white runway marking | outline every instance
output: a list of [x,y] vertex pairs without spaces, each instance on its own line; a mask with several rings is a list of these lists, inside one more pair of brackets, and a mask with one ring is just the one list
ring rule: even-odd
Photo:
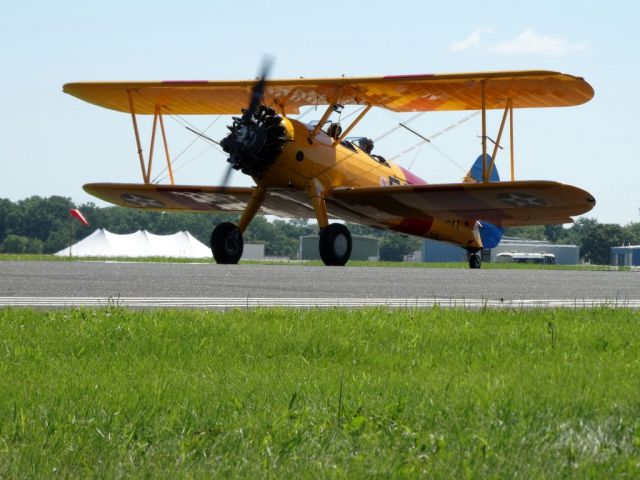
[[431,308],[435,306],[446,308],[468,308],[472,309],[489,308],[521,308],[525,309],[538,308],[592,308],[599,307],[640,309],[640,299],[577,299],[533,300],[529,299],[513,300],[462,299],[427,298],[389,298],[385,299],[375,298],[249,298],[165,297],[122,297],[118,298],[94,297],[0,297],[0,307],[31,307],[44,308],[89,307],[176,308],[222,309],[241,308],[276,307],[309,308],[317,307],[322,308],[388,307],[393,308]]

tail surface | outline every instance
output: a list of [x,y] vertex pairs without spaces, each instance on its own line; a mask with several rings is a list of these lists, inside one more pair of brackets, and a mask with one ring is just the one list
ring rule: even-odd
[[[488,222],[482,220],[478,220],[478,224],[479,232],[483,247],[488,249],[496,247],[500,243],[503,233],[503,228]],[[467,183],[479,183],[483,181],[483,169],[482,164],[483,156],[481,153],[477,158],[462,182]],[[495,164],[489,176],[489,182],[500,182],[500,177]],[[488,153],[486,156],[486,169],[488,170],[491,164],[491,157]]]
[[[469,171],[465,177],[462,183],[478,183],[483,181],[483,175],[482,160],[483,156],[481,153],[477,158]],[[500,181],[499,173],[495,164],[490,175],[489,181],[494,182]],[[489,169],[491,162],[491,155],[487,154],[486,168]]]

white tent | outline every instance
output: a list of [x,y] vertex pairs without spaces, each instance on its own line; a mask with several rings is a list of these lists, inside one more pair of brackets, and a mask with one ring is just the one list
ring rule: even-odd
[[[211,249],[200,242],[189,233],[181,231],[171,235],[156,235],[143,230],[130,234],[115,234],[103,229],[98,229],[87,237],[71,246],[71,255],[75,257],[165,257],[197,258],[212,257]],[[69,256],[69,246],[54,255],[60,256]]]

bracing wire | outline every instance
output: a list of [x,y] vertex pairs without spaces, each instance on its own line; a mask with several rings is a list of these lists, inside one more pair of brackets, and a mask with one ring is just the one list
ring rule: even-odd
[[[165,105],[161,108],[168,113],[168,116],[185,128],[188,126],[194,130],[203,134],[209,130],[215,123],[219,121],[222,115],[219,115],[214,118],[204,130],[201,130],[183,117],[178,114],[173,113],[169,107]],[[194,145],[200,137],[196,136],[177,156],[173,157],[170,163],[174,171],[178,170],[198,157],[205,152],[200,152],[195,156],[179,165],[176,163],[178,159],[182,157],[190,147]],[[168,167],[166,166],[153,178],[152,183],[158,183],[164,180],[168,177]],[[135,92],[148,102],[153,104],[154,102],[139,92]],[[239,94],[232,103],[234,103],[242,97],[242,94]],[[214,145],[210,145],[205,151],[207,151],[214,147]],[[223,151],[218,148],[221,153]]]
[[359,108],[348,114],[343,117],[342,117],[341,121],[343,122],[354,115],[359,113],[366,108],[366,105],[364,105]]
[[[188,160],[178,164],[178,160],[198,141],[200,137],[196,137],[185,146],[179,154],[172,159],[171,164],[174,172],[180,169],[197,158],[202,155],[202,151]],[[179,115],[173,114],[170,113],[170,117],[177,123],[186,128],[190,127],[199,132],[203,133],[208,131],[222,116],[218,116],[203,130],[201,130]],[[159,183],[166,179],[168,175],[167,172],[168,168],[164,167],[155,177],[151,183]],[[208,151],[215,146],[211,145],[204,151]]]
[[309,113],[314,110],[317,107],[313,106],[309,108],[301,114],[300,114],[295,118],[299,121]]
[[[204,154],[208,152],[216,146],[212,144],[208,144],[206,148],[192,157],[188,160],[176,166],[173,170],[174,172],[179,170],[187,165]],[[161,180],[160,181],[164,180],[166,178],[166,174]]]
[[[467,169],[462,166],[438,147],[433,144],[432,140],[448,132],[461,125],[472,118],[480,114],[480,111],[475,111],[432,135],[428,137],[424,137],[415,132],[414,133],[421,137],[420,141],[410,147],[391,157],[390,160],[394,161],[403,156],[417,149],[420,149],[413,158],[409,167],[411,168],[424,144],[428,144],[432,148],[439,154],[462,171],[466,173]],[[385,136],[409,123],[413,118],[395,127],[384,135]]]
[[380,135],[376,138],[375,137],[374,142],[379,142],[377,141],[381,140],[397,130],[401,128],[405,125],[415,120],[427,112],[419,112],[414,115],[405,121],[404,122],[400,122],[394,127]]
[[417,150],[416,154],[415,154],[407,168],[408,168],[410,171],[415,161],[418,157],[422,150],[424,145],[421,145]]

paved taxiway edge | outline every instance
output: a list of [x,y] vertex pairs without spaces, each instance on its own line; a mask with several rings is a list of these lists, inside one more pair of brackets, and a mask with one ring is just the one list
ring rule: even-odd
[[97,297],[0,297],[0,307],[66,308],[81,307],[101,308],[110,307],[143,308],[181,308],[216,309],[274,307],[305,308],[347,308],[370,307],[407,308],[431,308],[437,306],[443,308],[516,308],[520,309],[545,308],[594,308],[599,307],[640,309],[640,300],[634,299],[563,299],[541,300],[524,299],[503,301],[499,300],[477,299],[411,298],[391,298],[387,299],[365,298],[236,298],[194,297],[190,298],[180,297],[121,297],[117,298]]

